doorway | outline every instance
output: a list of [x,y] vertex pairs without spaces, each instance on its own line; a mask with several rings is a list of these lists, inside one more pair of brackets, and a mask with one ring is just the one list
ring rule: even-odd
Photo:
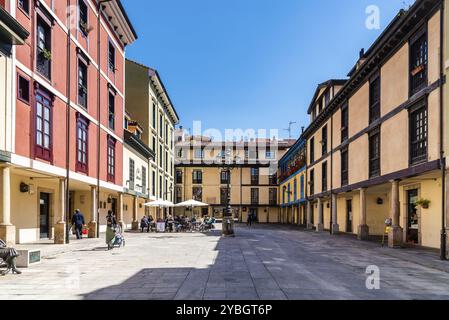
[[346,232],[349,233],[353,233],[353,215],[352,200],[347,200],[346,203]]
[[418,189],[407,190],[407,242],[414,244],[419,244],[419,224],[418,211],[416,203],[418,200]]
[[50,234],[50,194],[41,192],[40,195],[40,220],[39,218],[40,224],[40,239],[48,239]]
[[113,198],[111,200],[111,209],[113,213],[117,220],[117,199]]

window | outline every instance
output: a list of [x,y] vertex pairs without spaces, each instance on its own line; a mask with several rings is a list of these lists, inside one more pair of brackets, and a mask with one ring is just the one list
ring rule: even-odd
[[327,107],[329,105],[330,101],[330,90],[326,90],[328,91],[325,93],[325,107]]
[[156,196],[156,173],[154,170],[152,173],[152,195],[155,196]]
[[199,148],[195,149],[195,159],[203,159],[204,157],[204,150],[202,149],[197,149]]
[[276,206],[277,204],[277,189],[275,188],[270,188],[269,191],[269,205]]
[[88,86],[87,77],[87,66],[82,60],[78,60],[78,104],[83,107],[87,109],[87,90]]
[[156,107],[155,103],[153,103],[152,118],[152,125],[155,130],[156,128]]
[[328,134],[327,125],[322,128],[322,154],[323,156],[327,154],[328,140]]
[[18,5],[21,10],[28,15],[29,15],[30,4],[30,0],[18,0]]
[[202,184],[202,171],[198,170],[194,170],[192,174],[192,180],[193,184]]
[[257,188],[251,188],[251,205],[258,205],[259,203],[259,189]]
[[322,192],[326,192],[328,189],[328,185],[327,180],[328,182],[327,176],[328,176],[327,172],[327,168],[328,168],[327,162],[323,162],[322,165]]
[[271,159],[271,160],[275,159],[275,152],[273,151],[266,151],[266,159]]
[[380,113],[381,91],[381,82],[380,77],[381,76],[377,75],[370,81],[369,98],[369,104],[370,102],[369,111],[369,122],[371,123],[379,119],[380,117]]
[[152,139],[152,147],[153,151],[156,151],[156,139],[154,136]]
[[193,187],[192,190],[192,197],[194,200],[202,202],[202,188],[200,187]]
[[30,84],[29,80],[26,79],[20,75],[18,75],[18,98],[24,102],[27,103],[31,102],[30,101]]
[[183,182],[183,175],[182,171],[177,170],[176,173],[176,183],[178,184],[182,184]]
[[182,201],[182,188],[180,187],[175,187],[175,203],[181,203]]
[[220,191],[220,203],[223,207],[224,206],[228,204],[228,190],[230,189],[226,188],[221,188]]
[[116,69],[116,54],[114,44],[113,46],[112,42],[109,42],[108,49],[108,68],[111,72],[115,73]]
[[290,203],[291,201],[291,188],[290,183],[288,183],[287,188],[287,196],[288,200],[287,203]]
[[42,18],[38,17],[37,22],[37,38],[36,61],[36,69],[40,74],[48,79],[51,79],[51,62],[52,58],[51,47],[51,28]]
[[88,8],[84,0],[79,0],[79,27],[82,32],[85,36],[87,36],[89,32],[88,19]]
[[257,168],[251,168],[251,185],[258,185],[259,183],[259,169]]
[[163,166],[163,149],[161,144],[159,147],[159,164],[162,169]]
[[269,184],[272,185],[277,185],[278,181],[277,180],[277,173],[275,173],[269,176]]
[[142,167],[142,193],[146,195],[148,191],[147,188],[147,169],[146,167]]
[[349,129],[349,119],[348,106],[346,105],[342,107],[341,112],[341,142],[343,142],[347,140],[348,139]]
[[346,148],[341,150],[341,185],[344,186],[348,184],[348,174],[349,170],[348,155],[348,149]]
[[168,153],[166,150],[165,155],[165,170],[167,173],[168,169]]
[[428,132],[428,115],[427,106],[421,104],[411,110],[410,117],[410,153],[411,164],[419,163],[427,160]]
[[220,178],[221,185],[222,184],[227,184],[231,182],[231,178],[230,171],[221,171]]
[[159,176],[159,198],[161,198],[162,200],[163,196],[163,187],[162,176]]
[[108,106],[109,114],[108,116],[109,128],[113,130],[115,129],[115,97],[114,93],[110,92],[109,91]]
[[304,175],[301,175],[300,182],[300,198],[303,199],[305,198],[305,182]]
[[315,147],[314,138],[313,136],[310,140],[309,154],[310,156],[310,164],[312,164],[315,160]]
[[411,39],[410,44],[410,96],[416,93],[426,86],[427,79],[428,57],[428,52],[427,33],[425,29],[424,29],[419,32]]
[[320,114],[322,112],[323,108],[323,103],[321,98],[320,101],[318,105],[318,114]]
[[133,159],[129,159],[129,188],[130,190],[134,190],[135,180],[135,162]]
[[52,159],[52,106],[49,97],[39,93],[36,96],[36,102],[35,121],[36,129],[35,152],[35,156],[44,160],[51,161]]
[[110,137],[108,137],[107,148],[107,176],[108,182],[115,182],[115,157],[116,153],[115,150],[115,146],[116,142],[114,138]]
[[88,173],[88,128],[89,122],[86,118],[79,114],[77,116],[77,157],[76,170],[79,172]]
[[297,181],[295,178],[293,188],[293,201],[296,201],[297,199]]
[[370,178],[376,177],[380,175],[380,131],[381,130],[377,129],[376,130],[370,133],[369,140],[369,172]]
[[163,136],[163,117],[161,114],[159,120],[159,134],[162,139]]
[[310,179],[309,183],[310,187],[310,195],[314,195],[315,194],[314,185],[315,187],[314,181],[315,183],[314,179],[315,181],[314,177],[315,177],[314,173],[314,169],[313,168],[310,172]]

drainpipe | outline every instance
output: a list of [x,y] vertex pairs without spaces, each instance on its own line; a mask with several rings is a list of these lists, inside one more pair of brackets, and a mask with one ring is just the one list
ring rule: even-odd
[[[329,230],[331,235],[333,234],[333,207],[333,113],[331,116],[331,139],[330,148],[331,152],[330,167],[330,214],[330,226]],[[333,86],[332,89],[334,89]]]
[[67,95],[66,118],[66,142],[67,140],[66,149],[66,174],[65,197],[65,208],[66,230],[66,243],[68,244],[70,241],[69,233],[70,229],[69,208],[69,198],[70,194],[69,190],[70,168],[70,132],[71,128],[70,123],[71,119],[70,115],[71,107],[70,103],[71,99],[71,27],[70,23],[71,19],[71,11],[70,13],[71,0],[67,0],[67,18],[68,23],[67,44]]
[[96,198],[97,203],[96,207],[97,211],[96,217],[97,227],[97,238],[101,237],[100,236],[100,219],[99,214],[100,192],[100,164],[101,136],[101,93],[100,95],[101,89],[101,34],[100,30],[101,28],[101,24],[102,4],[106,2],[110,2],[112,0],[102,0],[98,1],[97,8],[98,17],[97,18],[97,56],[98,72],[97,87],[98,85],[97,106],[98,127],[97,134],[97,188],[96,192],[97,194]]
[[446,245],[447,238],[446,227],[445,211],[446,201],[446,185],[445,187],[446,179],[446,171],[444,143],[444,118],[443,120],[444,112],[444,95],[443,91],[444,87],[444,66],[443,68],[444,60],[444,11],[445,7],[444,5],[444,1],[442,1],[440,10],[440,161],[442,181],[442,222],[440,252],[440,256],[441,260],[447,260]]

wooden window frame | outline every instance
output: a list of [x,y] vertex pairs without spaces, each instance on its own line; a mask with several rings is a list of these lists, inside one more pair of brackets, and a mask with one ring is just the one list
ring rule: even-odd
[[[348,185],[349,181],[349,151],[347,147],[341,150],[341,185],[344,186]],[[346,167],[345,169],[344,163],[346,163]]]
[[[89,84],[88,83],[88,76],[89,70],[88,72],[89,63],[79,55],[78,58],[78,69],[77,78],[78,82],[77,103],[78,105],[86,110],[88,109],[88,100],[89,96],[88,91]],[[81,67],[82,67],[86,68],[85,69],[84,81],[85,83],[83,88],[82,85],[80,81],[80,77]],[[80,101],[80,90],[84,88],[85,100],[85,105],[81,104]]]
[[[54,104],[53,98],[51,95],[40,89],[36,89],[34,106],[33,119],[34,153],[34,157],[50,162],[53,162],[53,102]],[[37,108],[40,98],[42,101],[42,107],[49,110],[49,117],[48,121],[49,125],[49,134],[48,132],[49,140],[49,147],[47,148],[42,145],[38,145],[37,140],[37,136],[38,132],[37,125],[38,117]],[[45,119],[42,116],[42,125],[44,126]],[[42,133],[42,139],[44,139],[45,131],[41,131]],[[48,101],[48,105],[43,104],[46,101]],[[45,130],[42,126],[41,130]],[[44,143],[44,140],[41,141]]]
[[[28,105],[30,105],[31,101],[31,80],[25,76],[20,73],[17,73],[17,99]],[[28,86],[28,92],[27,90],[28,99],[26,99],[22,96],[23,94],[21,90],[21,80],[27,82]]]
[[[427,98],[419,101],[410,108],[409,109],[409,139],[408,137],[409,143],[409,162],[410,166],[426,162],[428,161],[429,135],[429,122],[428,105]],[[426,116],[424,125],[425,131],[425,143],[426,145],[425,150],[425,154],[415,157],[413,155],[413,144],[419,143],[419,141],[412,141],[414,125],[414,121],[413,117],[416,113],[424,111]],[[424,141],[424,139],[420,139],[420,141]]]
[[110,182],[115,183],[116,173],[116,141],[112,136],[108,136],[107,147],[107,178],[108,182]]
[[341,109],[341,141],[342,143],[349,139],[349,108],[347,103],[345,103]]
[[[426,87],[428,82],[429,64],[428,57],[429,59],[429,44],[428,39],[429,41],[427,26],[427,22],[409,39],[409,96],[411,97],[422,89]],[[423,83],[419,86],[415,88],[413,87],[414,83],[414,76],[412,72],[421,66],[414,66],[414,52],[413,48],[424,36],[426,44],[426,51],[424,69],[424,78]]]
[[322,135],[322,152],[322,156],[325,156],[328,152],[328,128],[327,124],[323,126],[321,131]]
[[321,178],[322,182],[322,191],[323,193],[328,191],[328,162],[326,161],[325,160],[322,164],[322,174]]
[[85,7],[86,9],[86,21],[84,21],[85,24],[88,29],[89,25],[89,7],[85,0],[78,0],[78,28],[81,32],[82,36],[86,38],[88,37],[89,31],[84,29],[84,28],[82,25],[81,12],[81,5],[82,3]]
[[[369,82],[369,122],[370,124],[374,122],[379,119],[380,119],[381,115],[381,83],[382,85],[381,79],[380,72],[376,72],[376,74],[372,76]],[[375,95],[374,88],[375,90],[374,84],[375,86],[376,82],[378,82],[378,99],[376,102],[374,99]]]
[[315,159],[315,137],[313,137],[310,139],[309,146],[309,154],[310,158],[309,160],[310,164],[314,163]]
[[[76,136],[76,171],[81,173],[88,174],[89,165],[89,120],[83,116],[81,114],[77,113]],[[86,137],[85,141],[80,141],[79,134],[79,130],[85,131]],[[84,163],[79,160],[79,152],[85,155],[86,162]],[[83,142],[85,145],[85,151],[82,150]]]
[[[369,177],[370,179],[378,177],[381,175],[381,132],[380,127],[378,127],[371,131],[368,135],[368,148],[369,156],[368,154]],[[376,153],[378,153],[377,157],[375,159],[372,150],[372,138],[377,136],[378,138],[378,142],[377,149]],[[374,165],[375,161],[377,162],[377,170]]]

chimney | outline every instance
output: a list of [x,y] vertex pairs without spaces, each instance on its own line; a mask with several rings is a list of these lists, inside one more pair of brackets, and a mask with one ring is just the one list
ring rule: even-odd
[[366,59],[365,54],[365,50],[363,47],[360,51],[359,55],[359,59],[356,66],[356,70],[358,70],[365,61]]

